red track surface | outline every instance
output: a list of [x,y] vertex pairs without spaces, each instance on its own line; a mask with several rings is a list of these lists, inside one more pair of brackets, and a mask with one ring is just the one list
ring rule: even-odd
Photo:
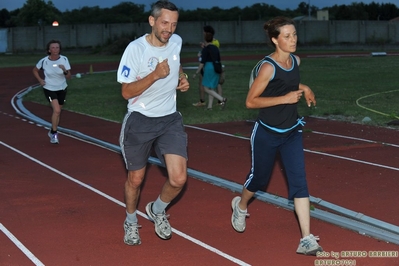
[[[230,202],[236,193],[190,178],[183,193],[168,211],[172,227],[176,230],[171,240],[167,241],[160,240],[154,233],[153,224],[143,217],[139,217],[142,246],[132,247],[124,244],[122,223],[125,217],[123,202],[123,188],[126,176],[121,156],[116,153],[62,134],[59,145],[50,145],[46,130],[17,116],[10,104],[11,97],[23,88],[36,83],[31,73],[31,68],[0,69],[1,82],[0,87],[0,182],[0,224],[45,265],[235,265],[225,254],[251,265],[315,265],[316,260],[329,259],[303,256],[295,254],[300,237],[296,219],[292,212],[255,200],[249,207],[250,217],[247,221],[247,230],[244,234],[235,233],[230,224],[231,211]],[[304,146],[307,151],[320,151],[326,154],[305,153],[310,192],[313,196],[381,220],[398,225],[399,217],[397,206],[399,195],[398,178],[399,158],[398,147],[378,144],[382,142],[399,145],[398,130],[393,130],[311,118],[307,118],[306,128],[313,131],[304,133]],[[187,127],[189,139],[189,168],[242,184],[250,165],[250,148],[248,140],[218,134]],[[383,242],[312,218],[312,232],[321,237],[320,243],[326,252],[363,251],[399,251],[398,245]],[[117,145],[120,125],[99,119],[64,111],[60,125]],[[156,199],[165,178],[164,170],[150,165],[138,208],[143,212],[147,202]],[[0,265],[34,265],[26,256],[7,236],[0,232]],[[250,136],[252,124],[247,121],[222,124],[199,125],[203,128],[244,136]],[[287,191],[280,165],[276,164],[274,175],[268,188],[268,192],[286,197]],[[355,261],[357,265],[399,265],[399,258],[350,257],[344,259]],[[51,111],[48,107],[26,102],[26,108],[39,117],[48,120]],[[378,143],[373,143],[322,134],[317,132],[334,134],[372,140]],[[94,66],[95,71],[114,69],[118,66],[114,63]],[[329,156],[325,154],[335,155],[372,163],[372,165]],[[210,250],[199,243],[187,239],[181,234],[185,234],[217,250]],[[88,65],[74,67],[74,72],[84,72],[90,69]],[[107,198],[87,188],[93,188],[106,194]],[[392,167],[387,169],[380,165]]]

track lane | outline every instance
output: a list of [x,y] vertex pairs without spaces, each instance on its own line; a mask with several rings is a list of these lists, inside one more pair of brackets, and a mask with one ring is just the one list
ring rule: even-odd
[[[119,183],[105,174],[109,172],[115,173],[113,169],[106,166],[102,169],[96,169],[95,165],[102,161],[108,165],[119,165],[121,158],[113,152],[97,147],[87,148],[85,143],[76,144],[68,143],[79,141],[64,136],[64,146],[70,145],[76,156],[72,157],[67,153],[67,148],[63,149],[58,145],[44,144],[61,150],[66,158],[74,158],[66,160],[54,159],[54,154],[38,154],[24,143],[15,144],[31,154],[28,156],[40,161],[40,165],[18,158],[18,154],[11,156],[7,156],[6,164],[12,169],[16,169],[19,164],[26,165],[26,172],[21,173],[22,178],[16,183],[11,175],[10,185],[4,186],[5,191],[1,194],[4,199],[0,201],[6,203],[8,198],[15,199],[22,204],[7,207],[15,212],[24,213],[36,221],[30,221],[28,229],[25,224],[26,219],[15,224],[16,216],[10,215],[3,221],[17,236],[21,235],[21,227],[32,231],[24,241],[28,247],[46,246],[46,252],[42,254],[41,250],[31,250],[47,264],[54,265],[70,265],[76,257],[82,263],[87,260],[85,264],[111,265],[115,262],[129,261],[130,256],[125,258],[122,254],[108,255],[110,249],[118,249],[121,253],[127,248],[136,248],[124,245],[122,239],[123,235],[122,224],[124,217],[124,209],[88,190],[78,184],[71,182],[62,175],[71,176],[93,187],[102,187],[104,192],[109,195],[119,192],[118,200],[123,201],[123,185],[125,177],[124,170]],[[144,256],[142,263],[158,264],[160,259],[165,263],[169,265],[178,258],[182,261],[195,259],[199,262],[203,261],[205,266],[210,259],[224,265],[229,262],[219,254],[210,251],[177,235],[169,242],[168,248],[163,247],[165,242],[158,239],[155,235],[152,223],[141,217],[143,227],[140,231],[146,248],[136,247],[145,252],[151,253],[155,247],[174,255],[169,258],[155,256],[151,258]],[[154,176],[145,183],[147,193],[141,198],[139,210],[144,211],[145,204],[156,197],[164,178],[162,171],[156,167],[150,167],[148,174]],[[42,128],[23,122],[28,127],[35,127],[33,131],[46,132]],[[84,161],[86,169],[70,166],[75,165],[80,161]],[[113,159],[104,155],[109,153],[114,154]],[[107,254],[107,259],[102,258],[101,254]],[[112,183],[117,183],[118,187],[114,188]],[[80,251],[88,253],[80,256]],[[101,171],[101,175],[96,174],[97,170]],[[43,165],[52,165],[43,169]],[[19,186],[20,182],[24,182],[24,186]],[[58,254],[53,258],[50,254]],[[34,140],[33,133],[30,141]],[[40,177],[35,178],[39,172]],[[29,187],[28,194],[25,190]],[[95,152],[90,153],[94,148]],[[87,159],[88,154],[91,160]]]
[[[295,219],[292,213],[255,200],[250,207],[252,217],[248,219],[248,229],[243,235],[233,232],[229,222],[231,213],[230,200],[236,194],[190,178],[186,191],[174,207],[170,209],[172,226],[180,229],[209,243],[216,244],[221,250],[247,260],[254,265],[267,261],[276,265],[282,265],[279,263],[302,265],[313,265],[316,258],[294,255],[299,238]],[[205,149],[201,142],[217,139],[213,134],[198,135],[191,131],[189,135],[189,167],[198,167],[197,163],[209,160],[207,164],[201,164],[201,169],[212,174],[222,172],[225,176],[237,178],[241,184],[248,169],[248,158],[244,155],[249,152],[249,142],[230,143],[226,140],[209,143]],[[86,163],[86,167],[79,167],[81,176],[102,188],[109,193],[121,197],[125,174],[120,162],[116,163],[113,155],[106,156],[102,153],[89,151],[87,146],[66,140],[66,144],[72,144],[73,148],[84,146],[82,150],[87,155],[80,160],[76,156],[78,152],[67,152],[65,158],[77,159],[74,163],[66,163],[68,167]],[[93,205],[93,209],[99,212],[94,222],[105,217],[105,231],[99,243],[104,245],[104,240],[116,244],[105,251],[101,248],[91,254],[92,246],[82,246],[80,256],[67,252],[76,261],[96,261],[108,257],[111,250],[119,255],[114,261],[122,262],[125,257],[123,251],[127,254],[131,262],[132,247],[125,247],[121,241],[122,231],[120,223],[124,219],[123,209],[115,207],[114,216],[108,218],[109,212],[100,205]],[[322,236],[321,244],[326,251],[337,250],[397,250],[397,246],[380,242],[314,219],[312,219],[314,233]],[[166,244],[154,235],[152,224],[140,218],[143,227],[140,231],[145,245],[156,245],[167,254],[166,263],[186,258],[204,265],[214,265],[220,258],[202,252],[176,237]],[[62,124],[76,123],[79,131],[85,131],[94,136],[101,134],[103,138],[116,142],[119,131],[119,125],[88,117],[81,121],[81,116],[64,111]],[[139,206],[142,211],[147,201],[155,198],[164,177],[162,171],[152,165]],[[38,138],[29,140],[37,145],[31,149],[36,153],[52,151],[48,147],[48,138],[44,129],[40,129]],[[393,265],[398,259],[382,259],[358,258],[358,265],[375,265],[376,261],[381,265]],[[12,137],[18,145],[27,146],[24,141],[20,141],[29,131],[15,127]],[[143,263],[157,263],[164,262],[164,256],[156,259],[149,256],[143,256]],[[332,169],[330,178],[326,179],[329,183],[343,172]],[[141,254],[152,254],[154,249],[139,247]],[[227,156],[228,160],[224,161],[220,153],[228,146],[227,154],[236,156]],[[45,158],[64,168],[69,168],[53,158]],[[280,182],[283,177],[276,173],[272,181]],[[237,243],[244,243],[243,252],[238,252]],[[250,127],[245,127],[238,130],[248,134]],[[330,132],[340,132],[337,123]],[[320,166],[317,162],[313,171],[320,172]],[[45,118],[50,110],[41,108]],[[1,140],[4,132],[7,136],[12,131],[0,132]],[[85,238],[73,240],[77,242],[86,242]],[[218,125],[212,125],[214,130],[218,130]],[[225,130],[231,125],[221,125]],[[196,158],[198,152],[205,156]],[[100,161],[102,157],[108,158],[105,162]],[[85,230],[89,230],[94,225],[90,224]],[[284,187],[282,182],[276,189]],[[224,265],[224,259],[217,264]],[[81,234],[71,236],[81,238]],[[325,183],[320,186],[329,187]],[[331,165],[337,167],[334,161]],[[106,171],[110,167],[110,174]],[[76,249],[68,246],[72,251]],[[312,128],[318,127],[315,123]],[[329,159],[324,157],[323,162]],[[275,171],[279,172],[278,165]],[[349,166],[348,171],[352,170]]]
[[[295,255],[290,252],[281,252],[280,246],[288,245],[295,250],[298,240],[291,236],[298,234],[295,218],[291,212],[279,209],[271,205],[255,201],[251,204],[250,211],[253,215],[248,221],[248,231],[244,234],[238,234],[233,231],[229,223],[231,212],[229,204],[231,199],[235,194],[202,182],[190,179],[184,193],[174,208],[170,209],[172,226],[209,244],[220,247],[220,249],[230,251],[238,257],[242,256],[236,249],[236,245],[229,247],[230,243],[241,243],[249,240],[266,245],[271,252],[265,253],[253,248],[252,243],[245,252],[244,258],[251,258],[251,264],[255,265],[260,261],[264,260],[266,253],[270,256],[274,253],[284,254],[288,263],[294,259],[308,265],[314,258]],[[14,138],[21,129],[13,125],[9,127],[16,130],[9,135],[14,145],[26,149],[32,149],[32,153],[35,157],[40,158],[68,173],[75,173],[85,181],[95,187],[99,187],[111,195],[118,193],[121,201],[123,184],[125,176],[120,156],[107,150],[103,152],[101,148],[82,142],[76,143],[77,140],[61,135],[61,145],[51,145],[48,141],[45,129],[36,126],[18,119],[7,117],[35,130],[31,133],[42,146],[47,146],[46,150],[56,149],[64,154],[65,158],[74,158],[67,160],[57,160],[52,153],[47,152],[43,154],[42,149],[38,151],[36,141],[32,141],[33,137],[25,142],[21,142],[18,138]],[[241,150],[249,149],[247,140],[232,138],[233,142],[228,144],[226,138],[222,141],[212,133],[196,134],[188,130],[190,142],[199,144],[202,139],[213,139],[209,145],[196,145],[195,153],[190,154],[190,164],[207,161],[203,158],[194,159],[202,148],[210,161],[220,165],[213,171],[215,165],[206,163],[202,166],[212,174],[223,172],[223,176],[237,177],[237,168],[244,173],[248,162],[244,162],[236,156],[229,156],[227,162],[220,163],[220,154],[216,151],[222,151],[217,145],[223,145],[235,150],[227,154],[240,154]],[[164,178],[163,170],[151,165],[149,173],[138,209],[143,211],[146,202],[156,197]],[[145,221],[145,226],[140,231],[145,242],[152,241],[161,241],[154,236],[152,223]],[[276,247],[263,243],[268,235],[280,234],[284,227],[284,235],[289,233],[290,237],[281,237]],[[313,227],[316,232],[336,231],[330,225],[313,219]],[[270,186],[271,190],[285,188],[284,184],[278,184],[283,178],[278,171],[273,178]],[[123,221],[123,211],[120,207],[121,211],[109,222],[118,228],[121,220]],[[120,240],[122,234],[121,229],[114,232],[113,238],[115,243]],[[363,237],[347,230],[341,229],[341,234],[358,235],[360,243]],[[207,253],[203,262],[205,266],[211,257]],[[325,234],[320,233],[323,237],[321,243],[328,243]],[[93,124],[96,118],[90,118],[91,122],[85,124]],[[28,143],[36,143],[33,147],[29,147]],[[372,247],[376,240],[370,239]],[[221,225],[215,224],[215,221],[221,221]],[[191,247],[190,254],[196,249]],[[69,116],[81,116],[74,114],[69,114]],[[198,231],[198,223],[202,229]],[[279,257],[275,262],[282,261]],[[21,132],[29,131],[23,128]],[[291,253],[294,257],[286,256]],[[258,233],[265,231],[265,235]],[[71,152],[65,148],[70,147]],[[119,220],[114,218],[120,216]]]

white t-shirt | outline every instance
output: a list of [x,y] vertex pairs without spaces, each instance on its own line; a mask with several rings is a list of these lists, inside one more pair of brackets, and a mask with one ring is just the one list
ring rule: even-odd
[[156,66],[161,58],[163,60],[168,59],[170,74],[164,78],[156,81],[146,90],[140,95],[128,100],[127,108],[129,112],[137,111],[148,117],[159,117],[171,114],[176,112],[176,88],[178,85],[180,62],[180,53],[182,44],[182,40],[180,36],[173,34],[166,45],[162,47],[155,47],[149,44],[146,39],[147,34],[129,43],[122,56],[117,73],[117,81],[120,83],[130,83],[142,79],[155,70]]
[[43,69],[45,77],[45,83],[46,83],[43,87],[48,90],[53,91],[64,90],[67,86],[66,79],[62,69],[57,66],[63,64],[66,70],[70,70],[71,68],[67,57],[61,55],[58,60],[50,60],[48,56],[45,57],[38,61],[36,65],[37,69]]

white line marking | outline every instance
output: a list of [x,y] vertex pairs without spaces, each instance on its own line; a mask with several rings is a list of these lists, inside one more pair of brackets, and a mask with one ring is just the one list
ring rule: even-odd
[[340,135],[328,133],[315,131],[312,131],[312,133],[323,135],[331,136],[341,138],[356,140],[364,142],[373,143],[378,144],[379,143],[383,145],[395,147],[399,148],[399,145],[388,143],[375,141],[359,138],[347,136]]
[[[0,144],[27,158],[48,169],[58,174],[71,181],[76,183],[85,188],[92,191],[105,198],[123,207],[127,207],[124,203],[108,195],[103,192],[72,177],[44,163],[30,156],[23,152],[12,147],[1,141],[0,140]],[[250,264],[246,263],[223,252],[207,244],[184,233],[172,227],[173,232],[182,237],[196,244],[229,260],[237,264],[249,266]],[[147,215],[139,211],[137,211],[139,215],[147,219],[149,219]]]
[[[222,252],[208,245],[185,234],[181,232],[176,229],[172,228],[173,232],[174,232],[182,237],[195,243],[230,260],[238,264],[243,265],[249,265]],[[313,153],[336,158],[365,164],[397,171],[399,171],[399,168],[363,161],[341,156],[320,152],[304,149],[305,152]],[[399,145],[374,141],[365,139],[335,134],[312,131],[312,133],[340,138],[351,139],[365,142],[374,143],[380,143],[387,146],[399,147]],[[95,192],[112,201],[113,201],[119,205],[125,207],[125,204],[109,196],[104,193],[93,188],[83,183],[68,176],[64,176],[67,178],[94,192]],[[228,136],[245,140],[249,140],[249,138],[218,131],[197,127],[195,126],[185,125],[185,127],[227,136]],[[148,220],[148,216],[138,210],[138,214]],[[64,174],[54,169],[54,171],[59,173],[60,175],[64,175]],[[35,161],[41,165],[41,163],[32,158]],[[6,145],[1,142],[1,144]],[[16,149],[15,151],[19,153]],[[22,152],[21,154],[25,156]],[[94,143],[88,142],[92,144]],[[48,166],[42,165],[46,167]]]
[[399,168],[373,163],[361,160],[354,159],[346,157],[330,154],[322,152],[313,151],[305,149],[303,150],[310,153],[312,153],[327,156],[345,160],[351,161],[368,165],[376,166],[377,167],[384,168],[396,171],[399,171]]
[[0,223],[0,230],[17,246],[32,262],[36,265],[40,266],[44,266],[44,264],[25,247],[9,230],[5,227],[4,227],[2,223]]
[[216,134],[228,136],[242,139],[246,140],[250,140],[249,139],[248,137],[244,137],[235,135],[228,133],[221,132],[219,131],[211,130],[207,129],[194,126],[186,125],[184,126],[190,128],[191,128],[207,132],[216,133]]
[[[313,151],[308,149],[304,149],[305,152],[313,153],[345,160],[361,163],[374,166],[388,169],[392,170],[399,171],[399,168],[384,165],[380,164],[377,164],[366,161],[358,160],[347,157],[339,156],[323,152]],[[186,127],[200,130],[204,131],[223,135],[246,140],[250,139],[246,137],[237,136],[232,134],[210,130],[194,126],[187,126],[186,124]],[[361,141],[366,142],[375,143],[379,143],[379,142],[374,141],[365,139],[357,138],[347,136],[332,134],[319,132],[315,131],[313,133],[331,136],[341,138],[352,139]],[[398,147],[399,147],[399,145],[387,143],[380,143],[382,144],[387,146]]]
[[[387,146],[398,147],[399,147],[399,145],[395,144],[388,143],[375,141],[361,138],[347,136],[343,135],[328,133],[316,131],[311,131],[311,133],[312,133],[329,136],[340,138],[351,139],[360,141],[364,142],[373,143],[379,143]],[[250,138],[246,137],[239,136],[232,134],[218,131],[212,130],[207,129],[194,126],[186,125],[184,126],[186,127],[196,129],[203,131],[208,132],[219,134],[242,139],[246,140],[250,140]]]

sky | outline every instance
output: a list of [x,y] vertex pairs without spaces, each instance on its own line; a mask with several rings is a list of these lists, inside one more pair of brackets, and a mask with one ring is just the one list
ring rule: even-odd
[[[358,3],[362,2],[366,4],[373,2],[381,4],[390,3],[396,5],[399,9],[399,0],[333,0],[335,1],[327,0],[270,0],[266,1],[256,0],[218,0],[217,5],[223,9],[227,9],[238,6],[238,7],[243,8],[258,3],[264,3],[275,6],[280,9],[296,9],[301,2],[310,3],[311,6],[315,6],[319,8],[327,7],[335,5],[349,5],[354,2]],[[63,12],[67,10],[79,9],[85,6],[91,7],[98,6],[101,8],[105,8],[114,6],[122,2],[132,2],[136,4],[146,4],[146,10],[149,10],[151,3],[156,2],[151,0],[139,0],[127,1],[115,0],[52,0],[52,1],[56,8]],[[194,10],[198,8],[206,8],[206,9],[214,7],[216,4],[216,0],[202,0],[198,1],[184,0],[172,0],[172,2],[176,4],[177,7],[187,10]],[[14,10],[18,8],[22,8],[26,0],[0,0],[0,10],[4,8],[10,11]],[[43,1],[48,2],[48,0]]]

